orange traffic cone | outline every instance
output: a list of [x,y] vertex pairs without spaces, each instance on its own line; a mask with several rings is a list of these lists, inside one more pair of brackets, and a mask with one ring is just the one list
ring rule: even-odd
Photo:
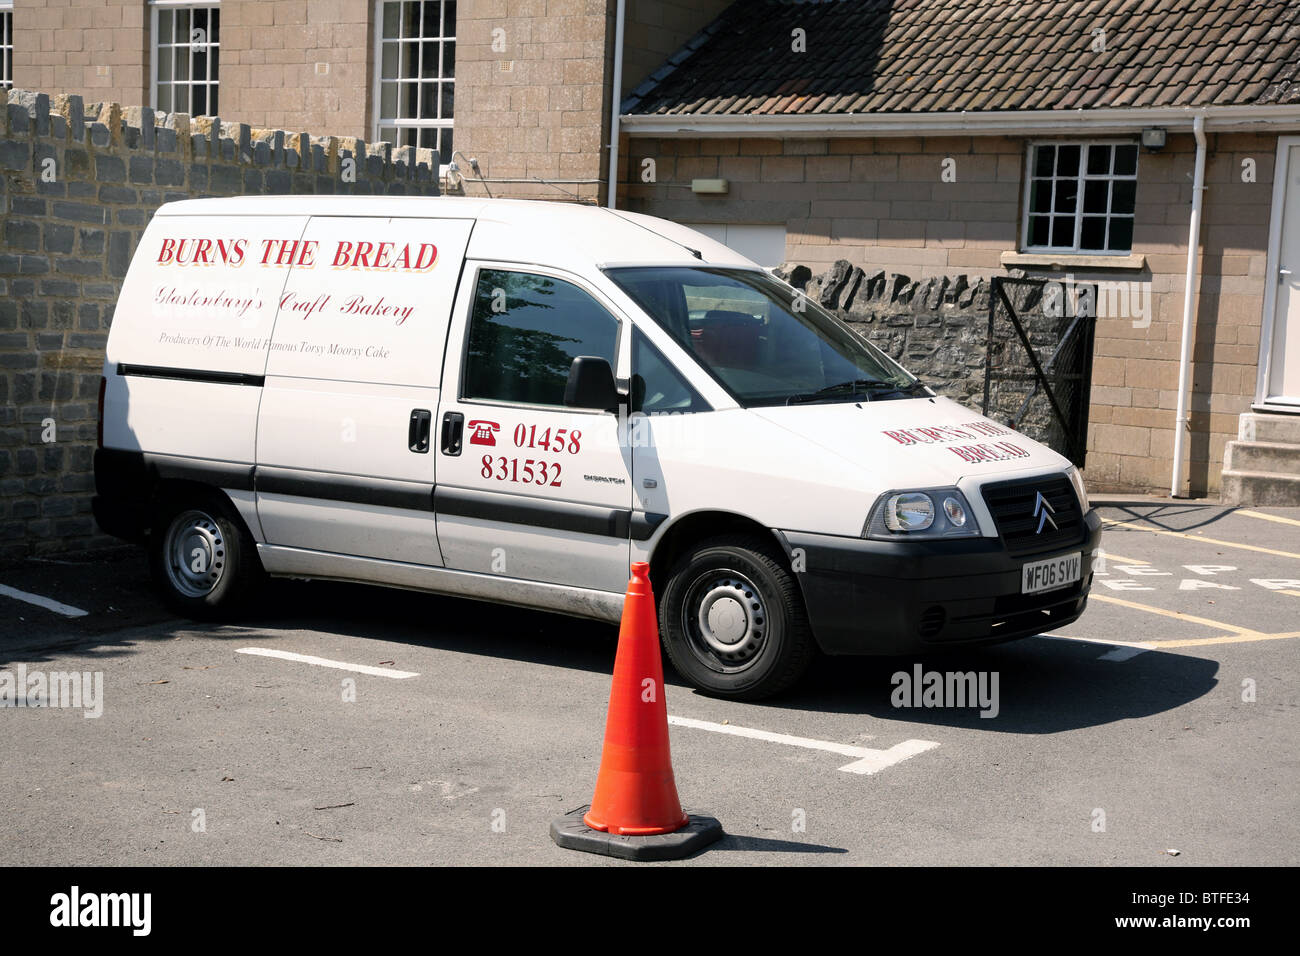
[[721,825],[713,817],[689,816],[682,810],[672,770],[656,611],[646,562],[633,563],[623,611],[609,703],[602,759],[592,804],[553,821],[551,835],[560,846],[632,859],[674,859],[688,854],[722,836]]
[[623,611],[609,702],[602,759],[591,810],[583,817],[588,828],[624,835],[645,835],[669,833],[688,825],[688,817],[682,810],[672,771],[662,668],[654,600],[648,574],[648,563],[633,563]]

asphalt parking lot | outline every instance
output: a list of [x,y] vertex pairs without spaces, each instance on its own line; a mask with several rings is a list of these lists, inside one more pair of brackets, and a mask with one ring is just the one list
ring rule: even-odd
[[[103,672],[102,716],[87,720],[87,709],[0,709],[0,863],[5,865],[448,864],[633,865],[556,848],[547,834],[550,820],[590,800],[599,761],[616,628],[551,615],[368,587],[292,582],[277,583],[256,615],[236,626],[181,622],[162,609],[150,589],[143,553],[124,549],[87,560],[33,561],[0,571],[0,669]],[[1300,755],[1300,509],[1247,509],[1186,503],[1104,508],[1106,555],[1086,614],[1059,634],[920,660],[922,668],[997,676],[996,716],[974,707],[895,707],[893,674],[913,671],[912,659],[822,659],[794,693],[757,705],[701,697],[667,672],[674,768],[684,804],[720,818],[728,837],[680,865],[910,864],[1283,865],[1300,863]],[[32,595],[68,606],[54,610],[30,603]]]

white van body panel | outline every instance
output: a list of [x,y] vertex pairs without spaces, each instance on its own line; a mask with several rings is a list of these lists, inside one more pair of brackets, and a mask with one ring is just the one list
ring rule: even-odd
[[[632,503],[632,452],[618,437],[618,419],[612,414],[593,410],[503,403],[464,395],[462,346],[482,273],[507,273],[542,277],[575,286],[619,323],[614,373],[625,380],[630,372],[630,321],[594,283],[580,274],[549,266],[498,264],[467,260],[450,336],[452,344],[443,374],[443,401],[439,415],[462,414],[466,419],[464,448],[459,456],[439,455],[439,501],[458,500],[470,512],[477,501],[486,506],[515,504],[543,512],[547,507],[590,512],[598,527],[590,532],[551,526],[529,526],[528,511],[497,519],[489,515],[459,514],[448,504],[439,504],[439,539],[449,568],[478,572],[492,572],[552,584],[616,592],[626,587],[629,538],[607,534],[599,519],[599,511],[627,511]],[[563,434],[558,452],[549,447]],[[540,436],[547,436],[547,447],[538,447]],[[536,475],[527,481],[526,467]],[[476,243],[482,223],[473,234]]]
[[104,420],[104,441],[106,447],[219,461],[252,464],[255,459],[256,420],[260,395],[257,390],[230,384],[150,377],[125,377],[109,369],[106,373]]
[[[758,408],[752,412],[804,441],[803,462],[812,463],[833,455],[849,463],[858,486],[869,490],[868,509],[884,492],[956,486],[962,488],[979,521],[983,537],[997,537],[997,532],[977,490],[984,481],[1069,470],[1069,461],[1050,449],[956,403],[938,396],[878,403],[847,403]],[[792,529],[831,534],[860,534],[863,522],[843,522],[837,527]]]
[[[607,287],[601,268],[643,264],[697,266],[703,264],[758,269],[756,265],[720,243],[690,229],[635,214],[578,206],[565,207],[525,201],[504,201],[481,211],[467,254],[472,259],[548,266],[574,273]],[[600,228],[604,217],[610,218],[609,228]]]
[[551,610],[573,616],[615,622],[620,619],[624,600],[624,593],[552,584],[492,573],[478,573],[286,547],[258,545],[258,554],[267,572],[274,575],[384,585],[406,589],[448,594],[528,608]]
[[298,239],[307,225],[306,215],[206,215],[199,217],[176,215],[175,206],[163,207],[146,228],[120,293],[106,353],[108,363],[261,375],[266,371],[266,342],[271,336],[287,270],[262,268],[258,263],[264,243]]
[[784,528],[794,520],[801,530],[832,534],[859,533],[871,503],[860,468],[743,408],[688,415],[634,417],[631,432],[636,461],[636,488],[640,506],[646,511],[667,514],[676,519],[697,511],[729,511],[767,528]]
[[468,220],[325,216],[313,216],[302,233],[303,252],[311,257],[308,262],[286,269],[271,351],[265,367],[266,375],[320,380],[437,387],[450,310],[473,221]]
[[264,530],[263,542],[269,544],[291,540],[296,548],[437,567],[443,563],[438,543],[436,522],[433,514],[381,507],[353,501],[331,501],[305,497],[258,492],[257,511]]
[[[372,384],[267,377],[258,428],[259,466],[312,473],[324,478],[349,475],[381,478],[394,484],[405,483],[413,493],[433,483],[434,456],[412,454],[406,446],[410,411],[414,407],[437,410],[439,390]],[[262,525],[267,543],[434,565],[442,564],[433,513],[375,506],[360,502],[331,501],[262,492],[258,497]]]
[[[257,464],[272,481],[258,484],[259,512],[267,543],[436,566],[442,563],[431,499],[436,463],[434,453],[413,453],[408,446],[412,414],[421,409],[431,420],[439,406],[441,368],[451,302],[473,221],[454,218],[434,219],[312,216],[284,266],[286,277],[269,355],[258,421]],[[330,501],[317,496],[319,488],[350,482],[380,482],[391,495],[418,507],[390,507],[358,500]],[[422,496],[429,508],[418,508]]]
[[[639,507],[679,518],[696,511],[731,511],[767,527],[827,535],[860,536],[873,505],[884,492],[956,486],[962,489],[978,520],[982,536],[996,538],[998,533],[977,489],[983,482],[1067,470],[1070,463],[1057,453],[943,397],[880,402],[768,407],[635,419],[632,431]],[[973,463],[951,451],[954,447],[973,457],[972,446],[985,446],[984,455],[1004,458]],[[648,477],[655,487],[643,487]]]
[[262,242],[269,239],[300,236],[308,221],[304,215],[241,216],[224,214],[203,216],[201,227],[191,218],[160,214],[147,226],[120,292],[106,349],[105,442],[107,447],[248,464],[255,462],[256,417],[260,397],[256,390],[232,384],[158,377],[125,377],[117,374],[120,365],[183,372],[196,369],[231,375],[263,375],[284,274],[257,268],[253,261]]

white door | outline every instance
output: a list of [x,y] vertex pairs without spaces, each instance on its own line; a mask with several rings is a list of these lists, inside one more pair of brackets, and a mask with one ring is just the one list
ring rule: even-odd
[[785,225],[722,223],[689,223],[691,228],[725,245],[766,268],[774,268],[786,261],[786,229]]
[[273,250],[263,258],[286,271],[258,416],[256,489],[258,514],[268,545],[434,566],[442,565],[433,507],[436,458],[431,439],[451,306],[472,221],[452,219],[313,217],[294,250]]
[[607,301],[577,277],[534,266],[508,266],[467,262],[452,323],[434,440],[437,450],[436,528],[447,568],[620,593],[627,582],[632,498],[630,450],[620,440],[616,412],[567,408],[562,399],[572,359],[582,355],[608,359],[616,375],[626,379],[626,326]]
[[1273,228],[1270,246],[1271,281],[1277,283],[1265,293],[1266,311],[1261,346],[1261,404],[1285,408],[1300,409],[1300,137],[1280,137],[1273,209]]

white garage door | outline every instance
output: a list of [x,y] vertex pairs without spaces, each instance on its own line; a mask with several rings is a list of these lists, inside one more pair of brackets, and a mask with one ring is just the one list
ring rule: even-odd
[[786,230],[785,225],[770,225],[707,223],[687,223],[690,227],[723,244],[767,268],[773,268],[785,262]]

